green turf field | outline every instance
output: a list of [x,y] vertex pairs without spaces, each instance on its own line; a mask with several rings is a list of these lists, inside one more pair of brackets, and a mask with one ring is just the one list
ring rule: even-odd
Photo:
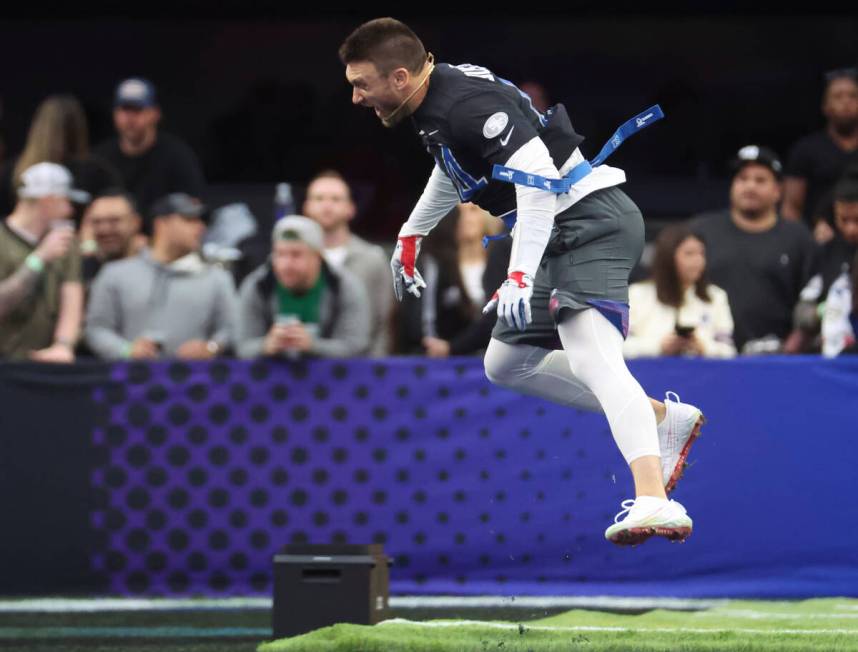
[[449,652],[466,650],[485,651],[558,652],[568,650],[628,651],[684,650],[769,650],[773,651],[858,650],[858,601],[830,599],[799,602],[765,602],[733,601],[708,610],[688,612],[658,610],[638,615],[623,615],[592,611],[575,610],[543,619],[519,622],[445,620],[423,621],[391,620],[374,627],[338,625],[304,635],[259,646],[259,652],[310,652],[359,650],[363,652]]
[[858,600],[827,599],[796,602],[714,601],[682,611],[661,609],[623,614],[577,609],[569,611],[534,609],[393,608],[393,619],[373,627],[338,625],[290,639],[271,642],[269,608],[201,608],[193,605],[170,609],[127,611],[106,610],[70,611],[0,611],[0,649],[33,652],[249,652],[350,651],[370,652],[511,651],[532,652],[576,650],[644,650],[787,650],[858,650]]

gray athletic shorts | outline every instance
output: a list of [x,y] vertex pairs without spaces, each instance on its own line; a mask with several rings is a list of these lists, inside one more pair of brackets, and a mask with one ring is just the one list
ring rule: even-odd
[[549,348],[561,348],[555,325],[565,314],[596,307],[626,335],[628,320],[628,279],[642,252],[644,243],[644,225],[641,212],[631,199],[616,186],[595,191],[555,217],[555,225],[547,248],[536,275],[531,305],[532,321],[525,331],[519,331],[499,319],[492,332],[493,337],[510,344],[527,344]]

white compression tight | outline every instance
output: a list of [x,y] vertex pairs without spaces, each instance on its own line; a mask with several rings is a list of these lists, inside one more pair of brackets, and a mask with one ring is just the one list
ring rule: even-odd
[[590,411],[604,411],[616,443],[627,463],[646,455],[660,456],[655,415],[646,394],[627,368],[622,353],[622,336],[614,326],[594,308],[575,313],[557,326],[564,351],[554,351],[524,344],[511,345],[492,338],[486,353],[484,363],[487,377],[495,384],[526,394],[538,396],[560,404]]

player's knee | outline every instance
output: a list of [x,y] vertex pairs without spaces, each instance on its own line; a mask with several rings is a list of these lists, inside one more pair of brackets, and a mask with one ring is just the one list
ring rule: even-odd
[[487,355],[484,360],[484,369],[487,379],[492,383],[496,385],[503,385],[505,366],[502,362],[496,358],[491,358]]
[[509,355],[505,355],[504,347],[492,339],[487,350],[484,359],[484,368],[485,374],[489,381],[496,385],[510,387],[513,383],[515,362]]

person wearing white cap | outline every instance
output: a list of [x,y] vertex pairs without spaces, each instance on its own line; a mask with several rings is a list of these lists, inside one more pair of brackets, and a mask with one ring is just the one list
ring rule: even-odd
[[240,357],[249,358],[265,355],[295,358],[304,355],[323,357],[344,357],[364,355],[369,347],[371,323],[369,298],[361,281],[345,269],[335,270],[324,261],[324,232],[318,223],[304,216],[292,215],[276,221],[272,235],[272,252],[269,260],[249,275],[242,284],[239,292],[240,310],[237,351]]
[[54,163],[42,162],[23,170],[16,208],[0,227],[0,358],[27,358],[48,362],[73,362],[74,348],[79,337],[83,306],[80,257],[74,244],[74,227],[70,220],[73,210],[71,201],[86,202],[88,195],[72,187],[72,176],[66,168]]

